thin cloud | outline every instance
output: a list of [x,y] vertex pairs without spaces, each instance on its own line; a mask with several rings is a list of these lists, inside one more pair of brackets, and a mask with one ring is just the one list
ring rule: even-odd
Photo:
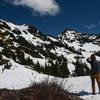
[[85,28],[89,29],[89,30],[97,27],[100,26],[100,22],[97,23],[97,24],[85,25]]
[[56,1],[54,0],[4,0],[14,5],[19,6],[24,6],[28,7],[32,9],[34,13],[39,13],[41,15],[49,15],[53,16],[57,14],[58,12],[59,14],[60,8]]
[[97,26],[95,25],[85,25],[85,28],[90,29],[88,30],[95,28]]

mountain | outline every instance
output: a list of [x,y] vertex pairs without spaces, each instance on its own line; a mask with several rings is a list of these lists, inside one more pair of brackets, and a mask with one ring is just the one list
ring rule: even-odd
[[[66,30],[63,32],[57,37],[56,38],[45,34],[35,27],[28,25],[25,24],[21,25],[16,25],[10,22],[0,19],[0,90],[1,92],[3,88],[5,92],[6,91],[10,91],[5,89],[17,89],[17,90],[25,88],[30,86],[32,83],[37,82],[37,83],[45,80],[49,82],[51,81],[56,82],[61,85],[61,84],[64,85],[64,90],[69,89],[70,86],[70,88],[69,92],[72,93],[79,95],[81,99],[82,98],[88,100],[99,100],[100,97],[99,94],[93,95],[91,93],[91,84],[89,76],[84,76],[89,74],[90,69],[90,65],[86,62],[86,58],[90,56],[92,53],[96,53],[96,56],[99,61],[100,59],[100,34],[89,34],[73,31],[75,30]],[[97,83],[96,85],[96,93],[98,93]],[[73,77],[75,78],[65,78],[67,77]],[[75,76],[83,76],[81,77],[74,77]],[[62,77],[63,78],[58,78],[58,77]]]
[[[45,34],[35,27],[28,25],[25,24],[21,25],[16,25],[10,22],[0,19],[0,64],[1,66],[6,64],[8,69],[13,66],[11,62],[9,63],[10,60],[12,60],[16,63],[27,66],[33,70],[38,71],[38,72],[59,77],[68,77],[72,75],[73,76],[79,76],[88,75],[89,73],[89,67],[91,67],[87,64],[86,59],[88,57],[93,53],[95,52],[97,55],[97,59],[100,59],[100,34],[87,34],[78,32],[71,30],[66,30],[62,33],[56,38]],[[80,68],[77,66],[77,62],[79,63],[81,67]]]
[[[62,41],[63,44],[69,44],[74,47],[76,48],[74,49],[78,49],[83,47],[85,51],[85,49],[89,49],[84,47],[86,46],[85,45],[88,43],[91,44],[95,46],[96,44],[96,46],[100,46],[100,34],[90,34],[82,33],[71,30],[65,30],[63,33],[58,36],[59,40]],[[99,50],[93,50],[95,49],[91,50],[92,51],[94,51],[92,50],[97,51]]]

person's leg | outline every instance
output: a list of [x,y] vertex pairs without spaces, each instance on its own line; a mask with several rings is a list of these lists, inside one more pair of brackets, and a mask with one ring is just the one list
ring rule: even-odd
[[97,84],[98,84],[99,92],[100,94],[100,74],[98,74],[96,78]]
[[95,76],[93,75],[91,75],[91,79],[92,87],[92,92],[94,95],[95,91]]

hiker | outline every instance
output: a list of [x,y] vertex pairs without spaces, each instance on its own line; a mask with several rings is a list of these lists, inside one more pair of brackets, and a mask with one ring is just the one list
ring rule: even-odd
[[88,59],[87,57],[87,62],[90,63],[91,67],[91,72],[90,73],[92,85],[92,93],[95,94],[95,79],[96,79],[99,89],[99,95],[100,93],[100,61],[97,61],[96,58],[96,54],[92,54]]

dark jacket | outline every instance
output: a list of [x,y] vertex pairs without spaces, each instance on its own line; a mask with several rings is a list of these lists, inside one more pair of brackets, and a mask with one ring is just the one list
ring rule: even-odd
[[92,74],[96,74],[100,73],[100,61],[94,60],[90,60],[88,57],[87,62],[90,63],[91,67],[91,72]]

